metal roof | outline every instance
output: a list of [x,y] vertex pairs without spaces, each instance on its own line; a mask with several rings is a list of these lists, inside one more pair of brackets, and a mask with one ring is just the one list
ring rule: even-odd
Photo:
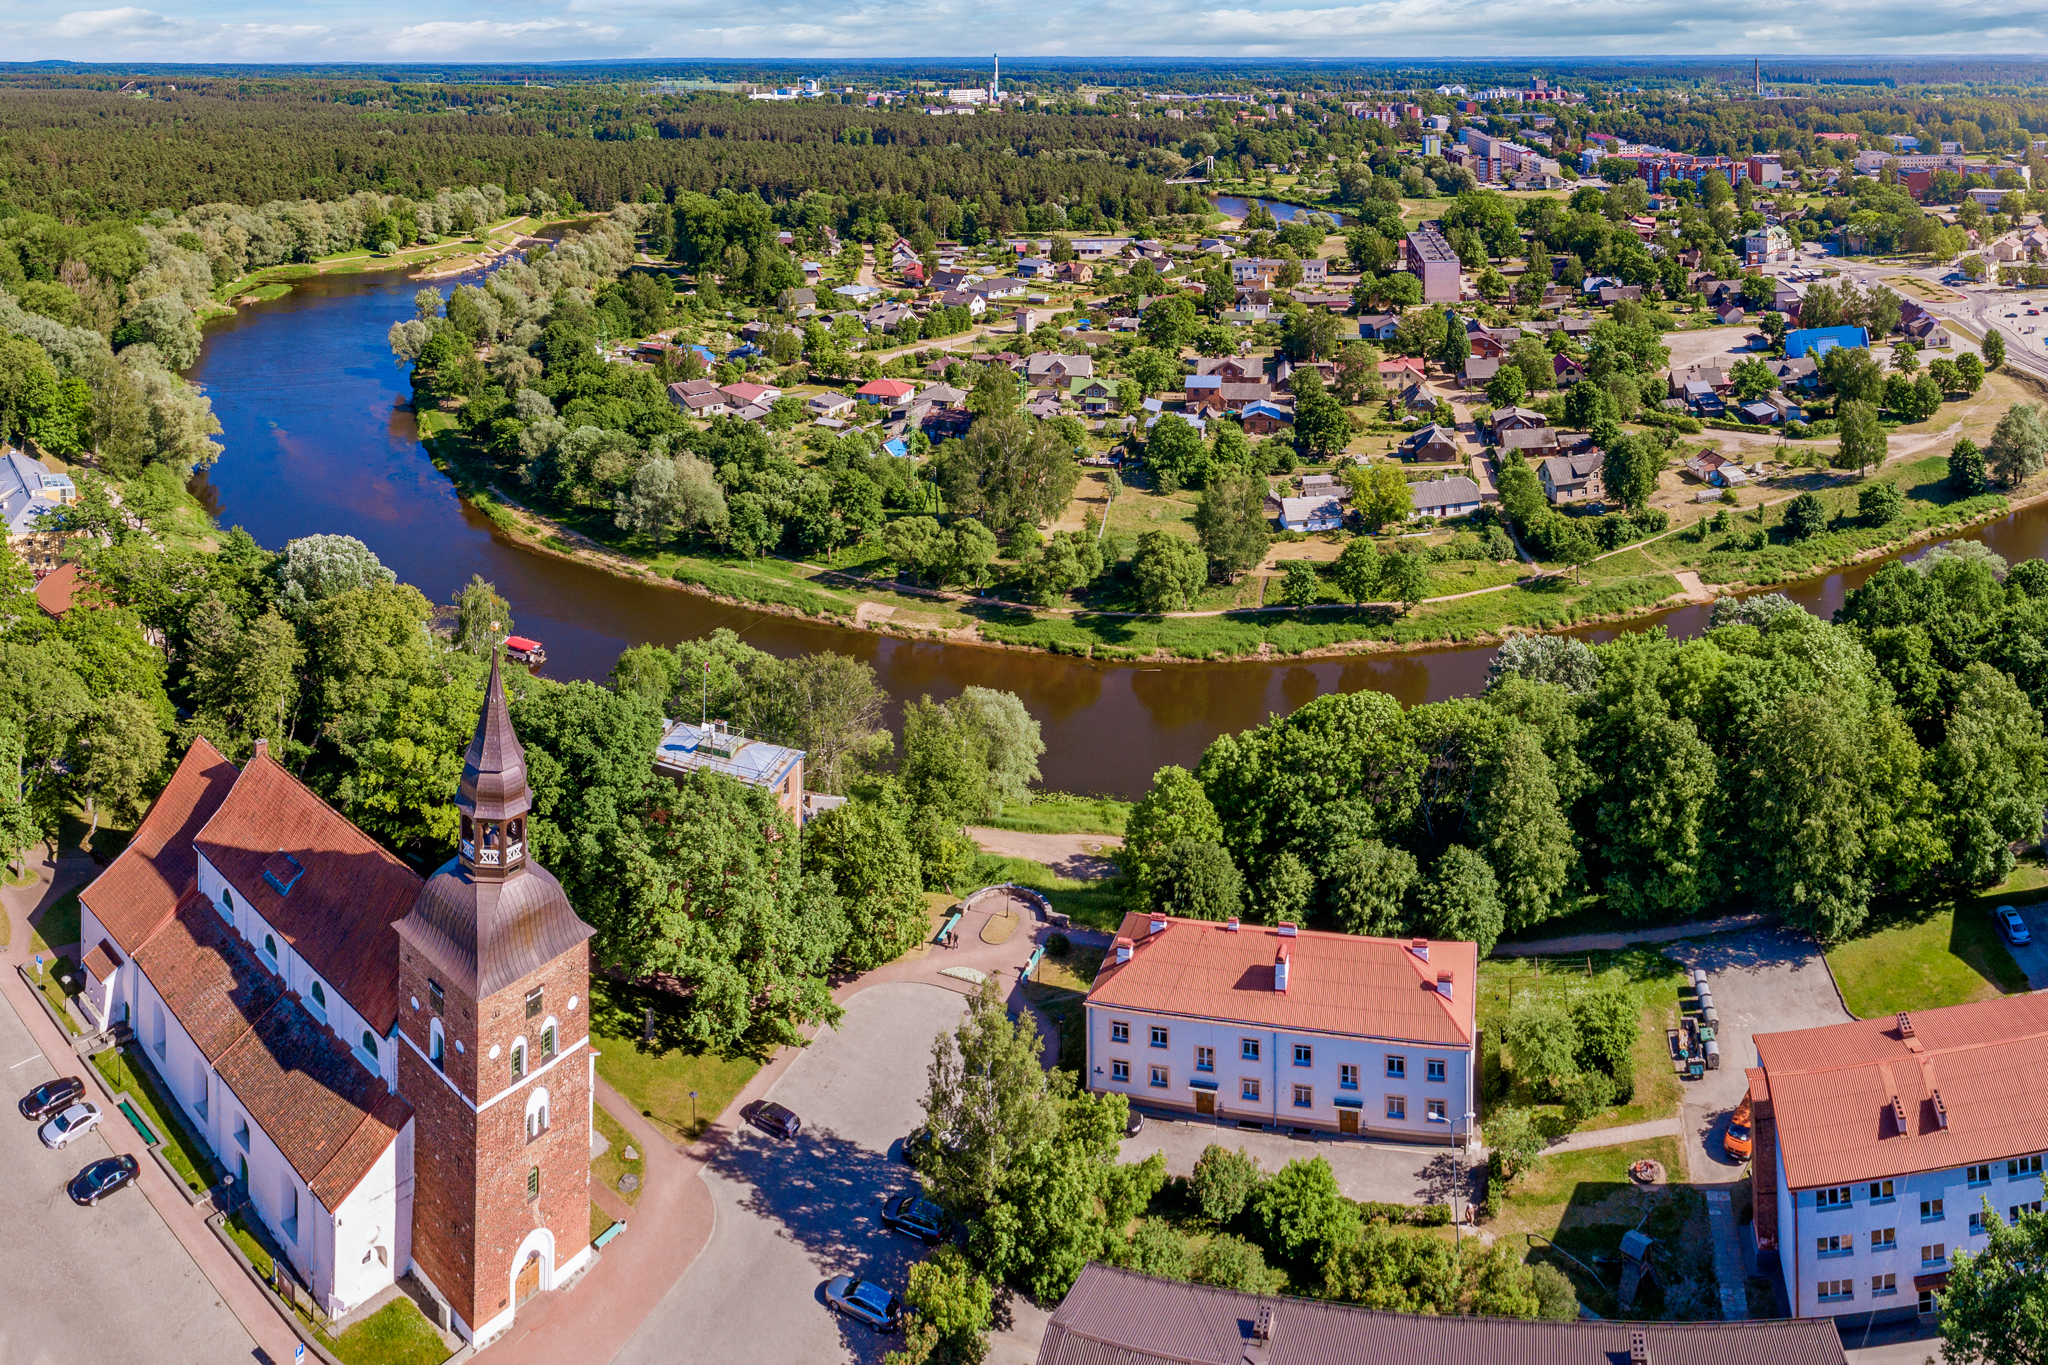
[[747,737],[716,721],[700,725],[683,721],[667,721],[655,755],[656,766],[678,772],[702,769],[720,773],[757,786],[777,787],[795,764],[802,760],[806,752]]

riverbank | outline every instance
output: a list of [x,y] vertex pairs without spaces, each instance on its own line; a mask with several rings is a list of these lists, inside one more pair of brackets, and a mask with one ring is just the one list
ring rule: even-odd
[[[1264,604],[1165,614],[1045,607],[894,582],[841,566],[770,557],[758,559],[634,552],[589,518],[580,527],[533,508],[503,486],[496,467],[469,452],[451,414],[432,412],[420,416],[420,433],[436,465],[501,533],[537,552],[597,567],[612,575],[699,594],[725,604],[908,640],[1076,656],[1096,661],[1153,663],[1339,657],[1495,644],[1509,632],[1615,627],[1677,606],[1813,580],[1960,534],[2048,498],[2048,479],[2009,496],[1954,497],[1947,492],[1945,455],[1908,458],[1882,472],[1905,493],[1905,510],[1887,526],[1868,525],[1857,514],[1857,494],[1867,481],[1803,469],[1773,480],[1749,506],[1729,506],[1730,521],[1718,532],[1705,519],[1609,552],[1578,570],[1538,568],[1510,582],[1431,597],[1404,611],[1401,604],[1322,601],[1301,607]],[[1801,542],[1782,538],[1783,504],[1811,490],[1830,510],[1832,529]]]
[[226,317],[242,306],[284,298],[298,281],[323,276],[414,270],[413,280],[430,281],[456,277],[477,271],[536,242],[547,240],[541,233],[555,227],[588,220],[582,215],[536,223],[523,214],[490,226],[476,236],[406,248],[384,255],[360,248],[308,262],[269,266],[221,285],[213,291],[214,307],[208,317]]

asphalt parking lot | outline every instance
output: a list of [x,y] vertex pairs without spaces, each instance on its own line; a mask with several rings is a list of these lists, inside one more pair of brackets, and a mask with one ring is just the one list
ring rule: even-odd
[[2031,990],[2048,989],[2048,902],[2014,906],[2030,931],[2030,943],[2013,945],[2005,932],[2002,922],[1998,924],[2000,939],[2025,975]]
[[[967,1003],[959,993],[915,982],[872,986],[850,999],[840,1029],[825,1031],[773,1086],[767,1097],[799,1114],[805,1129],[794,1142],[779,1142],[748,1128],[716,1150],[703,1175],[713,1194],[716,1222],[710,1243],[616,1359],[622,1365],[731,1365],[731,1361],[878,1362],[901,1338],[882,1335],[826,1309],[822,1285],[835,1274],[870,1276],[900,1295],[923,1246],[885,1229],[878,1218],[885,1197],[913,1191],[916,1177],[898,1159],[901,1140],[921,1122],[931,1039],[957,1023]],[[1017,1358],[1020,1341],[999,1339],[990,1361]],[[1037,1316],[1027,1303],[1016,1304],[1019,1329]]]
[[1277,1171],[1290,1161],[1323,1157],[1330,1163],[1342,1194],[1357,1200],[1410,1204],[1449,1202],[1462,1177],[1469,1196],[1475,1188],[1482,1194],[1484,1163],[1477,1152],[1463,1153],[1453,1148],[1364,1141],[1353,1138],[1297,1138],[1273,1131],[1241,1129],[1202,1118],[1166,1117],[1147,1111],[1145,1130],[1121,1143],[1121,1157],[1125,1162],[1142,1160],[1157,1151],[1165,1155],[1168,1174],[1190,1176],[1203,1150],[1212,1143],[1250,1154],[1268,1172]]
[[[54,1365],[60,1361],[92,1361],[115,1365],[215,1365],[254,1359],[255,1346],[139,1189],[127,1187],[93,1208],[79,1208],[68,1199],[64,1186],[83,1166],[112,1153],[106,1142],[93,1133],[60,1152],[46,1149],[15,1107],[22,1094],[56,1076],[9,1005],[0,1002],[0,1173],[0,1226],[11,1245],[0,1276],[0,1361],[10,1365]],[[87,1098],[105,1106],[98,1091],[88,1088]]]

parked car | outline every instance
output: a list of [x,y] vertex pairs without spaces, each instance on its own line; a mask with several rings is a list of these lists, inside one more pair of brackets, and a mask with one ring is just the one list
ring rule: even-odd
[[930,1246],[944,1240],[951,1232],[950,1218],[937,1204],[917,1194],[909,1194],[885,1204],[881,1221],[891,1229],[919,1239]]
[[140,1169],[138,1160],[132,1156],[121,1155],[95,1161],[79,1172],[67,1186],[67,1191],[74,1202],[82,1206],[90,1206],[136,1180]]
[[801,1121],[794,1113],[781,1105],[765,1101],[757,1101],[743,1108],[742,1114],[745,1120],[769,1135],[784,1140],[794,1139],[801,1131]]
[[1997,913],[2008,940],[2015,945],[2028,944],[2031,937],[2029,927],[2013,906],[2000,906]]
[[[912,1131],[903,1141],[900,1151],[900,1159],[906,1164],[915,1167],[920,1159],[927,1153],[934,1140],[928,1128],[921,1126]],[[957,1137],[949,1135],[943,1140],[946,1150],[954,1152],[961,1150],[963,1144]]]
[[842,1275],[828,1282],[825,1291],[828,1306],[835,1311],[863,1322],[878,1332],[894,1332],[900,1325],[902,1308],[898,1297],[875,1284],[855,1277]]
[[82,1097],[85,1091],[84,1081],[77,1077],[66,1077],[46,1082],[32,1090],[19,1101],[18,1108],[24,1119],[39,1122],[68,1107]]
[[47,1148],[62,1150],[73,1141],[97,1128],[103,1115],[96,1105],[88,1102],[80,1102],[72,1105],[45,1122],[39,1130],[39,1137]]
[[1737,1160],[1749,1160],[1753,1154],[1752,1113],[1752,1101],[1746,1094],[1730,1119],[1723,1141],[1724,1149],[1729,1156]]
[[1135,1137],[1142,1133],[1145,1121],[1143,1114],[1134,1107],[1130,1107],[1127,1112],[1127,1121],[1125,1129],[1125,1137]]

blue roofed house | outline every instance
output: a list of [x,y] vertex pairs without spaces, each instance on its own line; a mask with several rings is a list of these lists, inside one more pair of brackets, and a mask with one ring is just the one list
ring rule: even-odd
[[882,448],[883,453],[898,458],[907,458],[909,454],[907,446],[903,438],[897,437],[884,442]]
[[770,791],[783,811],[800,824],[804,818],[804,751],[747,737],[721,721],[709,721],[702,724],[667,720],[654,757],[655,772],[674,781],[693,771],[710,771]]
[[1823,328],[1798,329],[1787,332],[1784,338],[1784,352],[1787,358],[1811,357],[1816,360],[1835,347],[1866,348],[1870,345],[1867,330],[1859,326],[1836,326]]
[[76,499],[76,488],[68,475],[53,473],[36,460],[19,451],[8,451],[0,461],[0,516],[4,516],[9,543],[38,532],[45,514]]

